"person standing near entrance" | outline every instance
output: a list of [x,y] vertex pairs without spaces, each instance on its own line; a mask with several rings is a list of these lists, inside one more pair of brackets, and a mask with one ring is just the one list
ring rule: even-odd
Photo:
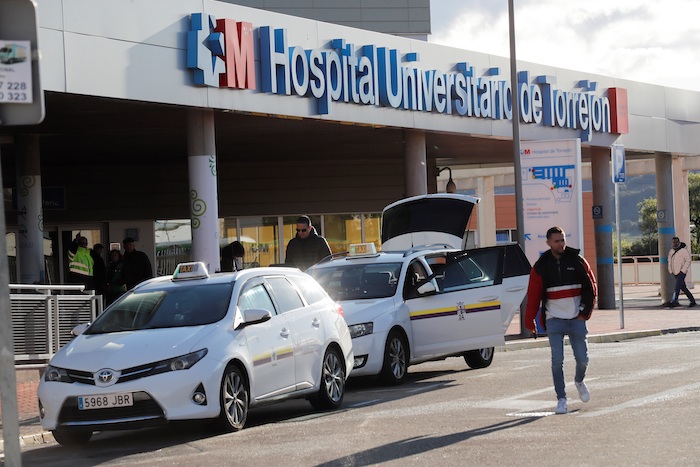
[[135,240],[131,237],[126,237],[123,241],[124,251],[123,259],[124,265],[123,276],[128,289],[131,289],[141,282],[153,277],[153,272],[151,263],[148,257],[144,252],[136,250],[135,245]]
[[591,316],[597,293],[597,283],[588,262],[579,254],[580,250],[566,246],[566,233],[559,227],[552,227],[546,233],[546,242],[550,249],[541,255],[531,270],[527,296],[527,304],[524,322],[525,328],[531,333],[537,333],[535,320],[542,304],[542,310],[539,317],[541,323],[547,332],[551,350],[551,367],[555,392],[558,400],[555,413],[565,415],[568,411],[563,367],[564,359],[564,336],[568,335],[576,363],[574,382],[581,400],[586,403],[591,397],[584,381],[589,361],[587,350],[587,329],[586,322]]
[[678,237],[673,237],[672,242],[672,247],[668,254],[668,272],[673,275],[675,279],[675,285],[673,297],[668,306],[672,308],[681,306],[678,301],[681,290],[690,301],[689,307],[696,307],[696,302],[694,297],[688,288],[685,282],[686,276],[691,264],[691,256],[685,243],[681,242]]
[[309,217],[304,215],[297,218],[296,235],[287,245],[286,254],[285,265],[298,268],[302,271],[304,271],[317,262],[332,254],[329,246],[325,238],[317,234],[315,229],[312,225]]
[[73,240],[68,252],[69,282],[75,284],[80,284],[84,285],[86,290],[92,290],[94,287],[94,279],[93,274],[94,262],[92,252],[88,247],[88,240],[79,232]]

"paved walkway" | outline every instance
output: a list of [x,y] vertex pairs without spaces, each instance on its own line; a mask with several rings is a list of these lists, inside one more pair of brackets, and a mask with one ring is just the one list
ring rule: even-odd
[[[658,291],[659,285],[628,286],[623,289],[623,314],[619,309],[609,310],[595,309],[591,318],[588,322],[589,342],[610,342],[671,332],[692,331],[700,331],[700,308],[687,308],[687,300],[681,300],[682,307],[671,309],[662,306]],[[39,422],[37,403],[37,389],[40,371],[17,371],[17,393],[21,440],[22,444],[47,442],[52,439],[51,434],[43,431]],[[513,350],[536,346],[549,346],[546,338],[520,338],[520,320],[517,314],[506,333],[506,346],[500,350]],[[0,453],[3,453],[2,428],[0,424]]]

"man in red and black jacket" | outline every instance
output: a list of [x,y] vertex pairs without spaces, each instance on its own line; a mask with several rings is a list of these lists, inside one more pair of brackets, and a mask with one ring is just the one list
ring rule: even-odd
[[588,402],[590,395],[584,380],[588,364],[586,321],[590,318],[597,294],[597,284],[588,262],[579,254],[579,250],[566,246],[566,233],[559,227],[552,227],[547,232],[547,244],[551,249],[543,253],[531,270],[528,291],[527,305],[524,326],[530,333],[537,333],[535,320],[542,305],[539,317],[542,326],[547,330],[552,356],[552,371],[554,386],[558,401],[555,413],[564,414],[568,412],[563,368],[564,358],[564,336],[568,335],[576,363],[575,384],[582,402]]

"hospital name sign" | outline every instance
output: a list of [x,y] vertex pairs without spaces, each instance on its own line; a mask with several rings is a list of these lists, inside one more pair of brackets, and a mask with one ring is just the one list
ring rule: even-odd
[[[423,69],[416,66],[420,59],[419,54],[414,52],[401,55],[400,50],[370,45],[356,47],[342,39],[331,39],[328,48],[305,49],[299,46],[288,46],[286,28],[258,27],[257,39],[260,61],[260,92],[317,98],[319,114],[330,114],[333,101],[390,107],[397,109],[430,112],[478,118],[512,119],[511,82],[500,78],[499,68],[490,68],[481,76],[476,76],[474,68],[467,62],[456,63],[456,72],[446,73],[436,69]],[[520,119],[523,123],[581,130],[582,141],[590,141],[593,132],[623,134],[628,132],[627,93],[623,88],[608,88],[606,93],[596,95],[597,82],[579,80],[574,92],[557,89],[555,77],[540,74],[532,79],[528,71],[518,72],[518,88]],[[198,13],[190,15],[190,29],[187,33],[187,67],[193,69],[194,85],[256,90],[255,61],[255,34],[252,24]]]

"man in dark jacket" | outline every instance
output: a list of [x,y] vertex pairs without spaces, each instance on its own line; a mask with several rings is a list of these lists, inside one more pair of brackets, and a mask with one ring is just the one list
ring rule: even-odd
[[527,305],[524,323],[526,329],[532,333],[537,333],[535,320],[541,305],[540,322],[547,331],[552,355],[551,364],[554,386],[558,401],[555,413],[564,414],[568,412],[563,368],[564,358],[564,336],[568,335],[576,363],[575,384],[581,400],[586,403],[591,396],[584,381],[588,363],[586,321],[590,318],[597,294],[597,284],[588,262],[579,254],[579,250],[566,246],[566,233],[559,227],[552,227],[547,232],[547,244],[551,249],[543,253],[531,270],[527,297]]
[[144,280],[154,277],[151,263],[148,257],[144,252],[136,250],[135,245],[135,240],[130,237],[126,237],[123,241],[124,250],[125,250],[123,257],[124,266],[123,273],[127,288],[131,289]]
[[287,244],[285,265],[298,268],[303,271],[324,258],[332,254],[327,241],[316,232],[315,228],[311,224],[311,219],[307,216],[302,216],[297,219],[296,236]]

